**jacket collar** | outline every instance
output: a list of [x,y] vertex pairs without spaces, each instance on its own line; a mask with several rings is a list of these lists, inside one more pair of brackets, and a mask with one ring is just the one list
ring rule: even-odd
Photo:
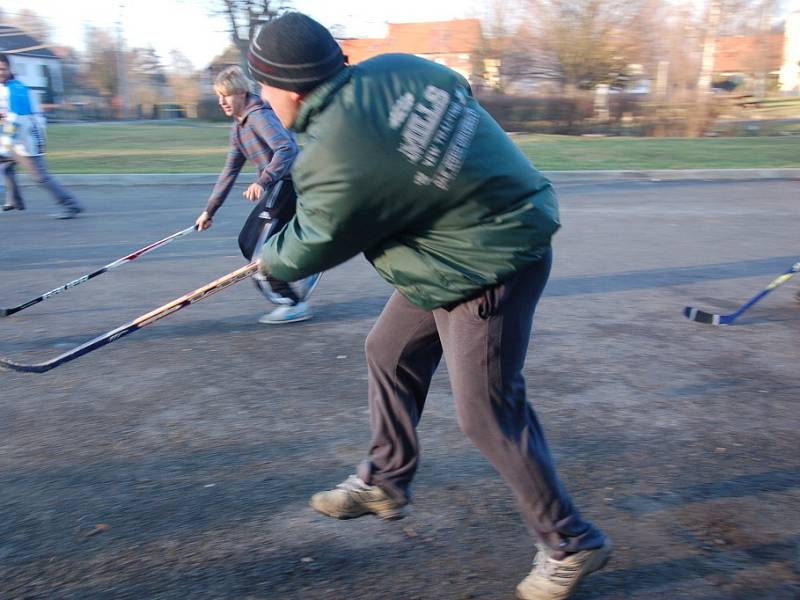
[[247,91],[246,98],[246,103],[241,116],[237,120],[240,124],[244,124],[248,117],[250,113],[256,110],[261,109],[264,105],[261,99],[257,96]]
[[329,80],[320,85],[308,94],[303,100],[294,123],[292,129],[300,133],[304,132],[308,127],[315,116],[319,113],[329,104],[333,97],[352,77],[352,72],[351,67],[347,67]]

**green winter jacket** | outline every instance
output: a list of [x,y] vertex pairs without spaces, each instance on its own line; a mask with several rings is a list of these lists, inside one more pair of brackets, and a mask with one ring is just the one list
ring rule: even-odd
[[332,268],[362,251],[381,276],[415,304],[427,310],[475,296],[483,288],[505,280],[522,267],[542,257],[559,225],[557,199],[549,181],[542,176],[474,98],[464,77],[445,67],[411,55],[383,55],[346,69],[308,94],[292,128],[305,135],[304,144],[291,172],[298,195],[297,215],[265,244],[261,269],[287,282]]

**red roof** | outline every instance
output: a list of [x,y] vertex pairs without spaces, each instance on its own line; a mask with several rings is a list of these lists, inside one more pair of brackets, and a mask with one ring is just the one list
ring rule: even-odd
[[350,64],[356,64],[374,56],[390,52],[388,42],[385,38],[366,38],[360,39],[354,38],[352,39],[340,39],[339,42]]
[[727,36],[718,38],[715,55],[714,73],[754,73],[766,68],[767,72],[779,70],[783,62],[784,35],[780,33],[760,36],[755,35]]
[[341,45],[351,64],[357,63],[379,54],[388,53],[407,53],[421,55],[472,53],[478,49],[482,36],[480,21],[476,19],[459,19],[447,21],[407,23],[390,23],[388,34],[385,38],[347,39],[340,40]]

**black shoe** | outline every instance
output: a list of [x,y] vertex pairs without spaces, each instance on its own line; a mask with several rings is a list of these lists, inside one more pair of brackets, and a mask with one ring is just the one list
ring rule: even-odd
[[62,220],[75,218],[79,213],[83,212],[83,209],[77,206],[72,207],[67,207],[60,213],[54,215],[55,218]]
[[2,207],[2,211],[20,210],[24,210],[25,208],[24,206],[8,205],[3,205]]

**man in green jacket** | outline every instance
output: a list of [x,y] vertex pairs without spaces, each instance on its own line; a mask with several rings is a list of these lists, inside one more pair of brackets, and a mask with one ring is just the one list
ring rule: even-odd
[[524,519],[537,538],[533,571],[516,587],[519,599],[552,600],[568,598],[583,576],[604,566],[612,549],[606,534],[580,516],[558,477],[542,429],[526,397],[523,371],[535,307],[546,283],[551,266],[551,237],[559,227],[557,200],[552,187],[473,98],[467,81],[446,67],[410,55],[384,55],[351,67],[327,29],[300,13],[288,13],[264,25],[251,42],[248,58],[251,73],[261,86],[261,92],[285,126],[305,135],[305,143],[291,171],[298,195],[296,216],[265,244],[260,267],[262,272],[290,282],[329,269],[362,252],[395,290],[366,341],[372,440],[366,459],[343,484],[312,496],[311,507],[331,517],[350,518],[370,513],[385,519],[402,518],[420,453],[416,431],[433,373],[443,355],[447,364],[460,427],[499,471],[516,496]]

